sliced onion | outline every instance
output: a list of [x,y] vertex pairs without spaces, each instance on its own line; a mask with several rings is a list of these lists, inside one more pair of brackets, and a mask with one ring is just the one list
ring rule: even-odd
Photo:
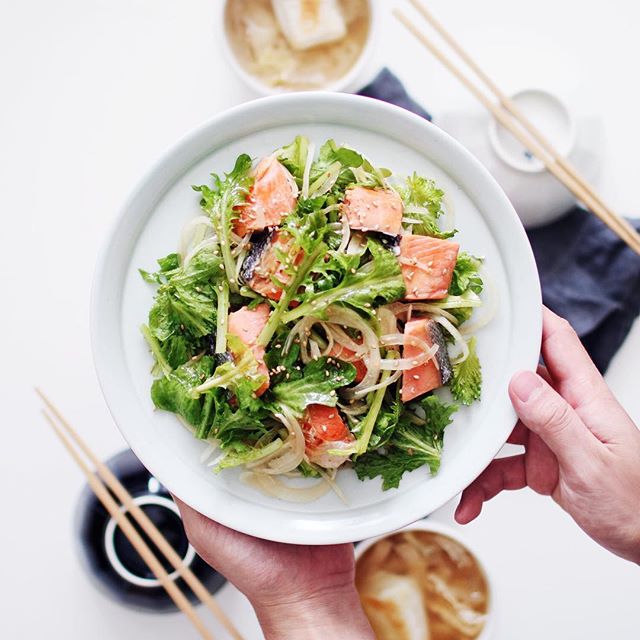
[[200,457],[200,463],[205,464],[210,458],[213,454],[218,448],[218,444],[216,440],[211,442],[208,442],[206,447],[203,451]]
[[340,325],[353,328],[359,331],[362,336],[364,346],[366,350],[363,360],[367,369],[367,373],[361,382],[349,391],[349,395],[356,393],[362,389],[370,386],[376,382],[380,374],[380,368],[381,360],[378,337],[369,324],[354,311],[343,307],[331,306],[327,311],[327,315],[330,321]]
[[333,338],[335,343],[352,351],[357,355],[360,356],[364,355],[366,348],[362,343],[356,343],[339,325],[333,324],[328,324],[328,330]]
[[214,248],[218,246],[217,239],[214,235],[213,237],[206,238],[192,248],[184,258],[182,266],[184,267],[188,266],[194,257],[201,251],[208,248]]
[[443,206],[442,209],[444,214],[441,219],[441,228],[444,228],[444,233],[452,232],[455,228],[455,205],[449,192],[445,192],[442,202]]
[[416,346],[421,350],[420,354],[410,358],[387,358],[382,360],[381,365],[381,370],[408,370],[421,365],[434,358],[438,350],[438,345],[431,346],[425,341],[415,336],[409,336],[405,334],[397,333],[381,336],[380,341],[384,346],[393,346],[391,345],[405,346],[409,344]]
[[353,417],[361,415],[365,413],[369,410],[369,405],[365,402],[355,402],[348,404],[344,404],[338,403],[340,410],[347,415]]
[[278,451],[279,454],[264,461],[262,465],[253,465],[254,469],[270,475],[278,475],[292,471],[297,468],[304,458],[305,446],[304,436],[300,425],[298,421],[291,411],[285,406],[281,406],[281,413],[274,414],[287,428],[289,435],[284,442],[282,447]]
[[320,354],[323,356],[327,356],[332,352],[335,343],[333,335],[330,329],[331,325],[329,323],[319,322],[324,331],[327,338],[327,344]]
[[347,246],[351,239],[351,231],[349,226],[348,219],[346,215],[342,215],[341,218],[342,233],[342,237],[341,242],[337,250],[338,253],[341,254],[345,253]]
[[391,334],[397,332],[397,319],[395,315],[387,305],[382,307],[379,307],[377,315],[380,325],[380,329],[383,334]]
[[375,391],[381,388],[387,387],[396,382],[402,375],[403,371],[399,370],[395,372],[385,380],[376,384],[359,390],[352,395],[356,399],[360,399],[367,396],[371,392]]
[[312,141],[308,147],[307,156],[303,173],[302,187],[301,196],[304,200],[308,199],[309,195],[309,180],[311,168],[313,160],[315,153],[315,145]]
[[337,469],[326,471],[319,469],[317,471],[324,480],[330,487],[338,497],[344,504],[348,506],[349,502],[344,493],[335,480]]
[[253,471],[244,473],[240,476],[242,481],[258,489],[266,495],[284,500],[290,502],[304,503],[316,500],[327,493],[332,487],[323,479],[314,485],[305,487],[293,487],[284,483],[283,481],[270,475]]
[[[309,189],[309,197],[315,197],[320,196],[330,191],[338,180],[342,167],[340,162],[337,161],[328,167],[323,176],[317,179]],[[321,183],[315,186],[322,177],[326,178]]]
[[482,269],[480,274],[484,283],[484,288],[482,304],[483,312],[479,318],[474,318],[473,322],[464,323],[461,328],[461,334],[468,336],[475,333],[488,324],[494,318],[497,313],[499,305],[499,292],[494,282],[485,269]]
[[358,255],[364,252],[367,244],[367,240],[365,235],[361,233],[352,233],[350,239],[350,240],[346,249],[346,255]]
[[[182,230],[179,251],[180,255],[185,256],[188,252],[190,247],[194,241],[197,243],[203,240],[208,235],[215,237],[213,224],[207,215],[199,215],[187,222]],[[200,234],[197,233],[200,228]]]
[[447,330],[455,340],[455,344],[460,348],[460,354],[451,358],[452,364],[459,364],[467,359],[469,352],[469,348],[467,342],[457,328],[445,318],[441,316],[439,316],[434,319],[437,322]]
[[457,323],[455,316],[441,308],[432,304],[426,303],[415,302],[407,304],[397,302],[387,306],[397,317],[406,316],[405,321],[409,321],[413,311],[425,312],[434,315],[440,315],[446,318],[453,323]]
[[309,351],[311,356],[311,359],[315,360],[319,359],[321,355],[320,348],[316,340],[311,339],[308,343],[309,347]]

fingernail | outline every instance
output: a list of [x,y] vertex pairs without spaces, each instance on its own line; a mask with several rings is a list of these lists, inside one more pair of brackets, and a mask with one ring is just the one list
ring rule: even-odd
[[511,385],[512,390],[519,400],[526,403],[529,399],[535,390],[539,389],[543,385],[540,379],[536,374],[526,371],[517,374],[513,379]]

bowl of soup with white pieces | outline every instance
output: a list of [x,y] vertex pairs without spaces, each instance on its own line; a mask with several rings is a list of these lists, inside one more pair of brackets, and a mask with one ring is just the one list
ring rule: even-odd
[[393,534],[360,543],[356,549],[356,584],[363,607],[378,640],[486,640],[490,639],[494,595],[486,570],[477,557],[460,539],[455,530],[432,523],[422,521]]
[[260,94],[267,95],[286,91],[327,90],[339,91],[353,89],[353,84],[362,71],[373,45],[376,0],[224,0],[220,24],[222,28],[221,40],[230,63],[247,83]]

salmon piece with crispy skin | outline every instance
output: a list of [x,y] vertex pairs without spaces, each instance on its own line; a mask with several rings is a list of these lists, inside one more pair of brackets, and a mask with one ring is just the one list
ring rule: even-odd
[[251,247],[243,263],[239,278],[254,291],[267,298],[277,301],[282,297],[283,291],[282,284],[285,288],[292,279],[290,271],[291,267],[298,265],[304,256],[304,252],[300,250],[292,250],[293,240],[289,235],[273,229],[268,229],[262,232],[254,233],[251,240]]
[[[450,379],[452,374],[451,364],[449,359],[445,340],[439,324],[431,319],[422,318],[409,321],[405,324],[404,335],[409,337],[413,336],[425,342],[430,347],[438,344],[438,350],[433,358],[424,363],[403,372],[401,396],[402,402],[408,402],[447,383]],[[421,346],[414,344],[409,340],[405,339],[405,344],[403,348],[403,358],[416,358],[422,355],[423,351]]]

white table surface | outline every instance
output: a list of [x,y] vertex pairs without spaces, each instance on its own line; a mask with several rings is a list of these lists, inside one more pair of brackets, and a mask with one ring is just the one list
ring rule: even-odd
[[[164,640],[196,637],[181,615],[150,615],[129,611],[108,601],[91,586],[75,558],[71,515],[83,480],[43,422],[31,386],[42,385],[104,458],[125,446],[110,418],[94,374],[89,344],[88,303],[94,258],[122,200],[151,162],[179,136],[213,114],[252,97],[223,62],[212,34],[217,0],[26,0],[0,3],[0,193],[2,229],[0,268],[2,286],[0,395],[4,405],[0,473],[4,507],[1,527],[0,637],[10,640],[43,638]],[[429,4],[507,89],[527,84],[562,89],[606,122],[606,141],[599,189],[621,213],[640,213],[636,150],[640,99],[631,61],[640,59],[640,5],[624,0],[517,3],[501,0],[451,2],[434,0]],[[479,521],[465,528],[468,536],[483,548],[495,576],[499,599],[498,640],[637,638],[638,568],[601,551],[551,501],[525,491],[502,496],[487,506]],[[471,98],[389,18],[376,56],[379,64],[384,62],[405,81],[413,94],[437,115],[455,107],[476,108]],[[640,351],[640,327],[637,323],[606,378],[635,420],[640,420],[640,400],[635,372]],[[249,639],[261,637],[248,604],[229,586],[219,598]],[[434,517],[451,522],[451,504]]]

